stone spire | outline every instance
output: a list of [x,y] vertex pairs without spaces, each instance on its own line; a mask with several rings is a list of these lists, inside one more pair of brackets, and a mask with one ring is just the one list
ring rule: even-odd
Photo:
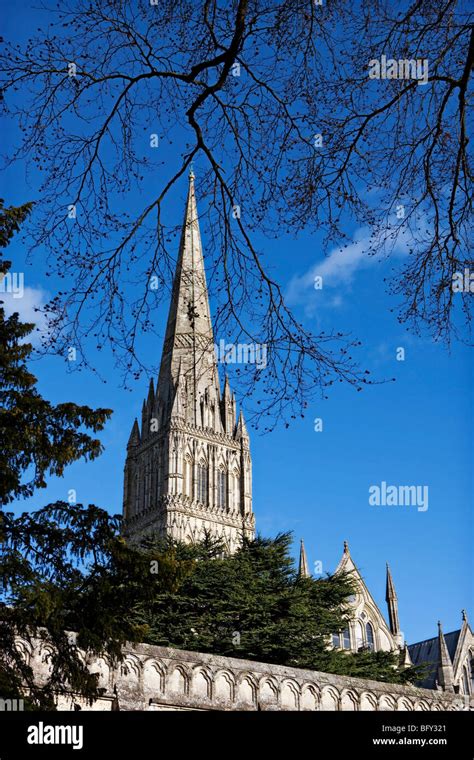
[[183,401],[186,407],[186,421],[201,428],[204,422],[202,405],[207,389],[212,388],[216,403],[219,397],[219,384],[209,303],[194,185],[194,174],[191,170],[189,177],[189,186],[176,270],[160,368],[158,384],[161,399],[170,406],[174,401],[180,365],[181,365],[182,381],[186,388],[186,397]]
[[242,408],[239,413],[239,416],[237,424],[235,436],[237,440],[242,440],[246,439],[248,442],[249,437]]
[[133,425],[124,470],[124,534],[132,543],[149,533],[187,542],[196,542],[208,535],[222,539],[231,553],[241,545],[242,536],[254,536],[255,520],[252,510],[252,469],[249,434],[242,413],[237,419],[235,398],[227,379],[221,396],[194,187],[194,174],[191,170],[187,199],[158,380],[155,388],[152,381],[142,409],[141,434],[137,423]]
[[438,643],[439,649],[438,672],[438,683],[444,691],[454,692],[453,683],[454,676],[452,663],[442,629],[441,622],[438,620]]
[[386,569],[386,592],[385,599],[387,603],[390,628],[392,634],[396,637],[400,637],[401,633],[400,628],[398,612],[398,601],[390,569],[387,562]]
[[127,446],[127,449],[134,448],[140,444],[140,433],[137,419],[135,418],[129,438]]
[[300,544],[300,551],[299,562],[298,577],[304,577],[306,578],[311,576],[309,571],[307,558],[305,549],[303,539],[301,539]]

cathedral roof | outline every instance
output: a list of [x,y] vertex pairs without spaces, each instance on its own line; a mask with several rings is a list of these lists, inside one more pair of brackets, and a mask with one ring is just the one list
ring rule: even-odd
[[[422,662],[434,662],[433,656],[438,662],[439,655],[438,636],[434,637],[418,642],[409,646],[410,653],[414,664],[419,664]],[[451,661],[453,661],[456,651],[461,629],[444,634],[444,637]]]
[[[418,665],[427,664],[429,671],[425,678],[421,681],[419,685],[425,688],[435,688],[436,681],[438,677],[438,666],[441,660],[439,635],[408,646],[411,659],[414,665]],[[444,634],[444,640],[446,645],[447,653],[452,664],[455,657],[461,629]]]

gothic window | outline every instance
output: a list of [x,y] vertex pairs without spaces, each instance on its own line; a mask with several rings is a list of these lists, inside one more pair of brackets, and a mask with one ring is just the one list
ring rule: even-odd
[[357,621],[355,625],[355,642],[357,651],[363,647],[363,632],[362,625],[360,621]]
[[217,488],[217,505],[222,508],[225,508],[227,505],[227,475],[225,471],[219,469],[218,473]]
[[470,658],[470,665],[471,685],[471,691],[474,695],[474,655],[471,651]]
[[184,458],[183,475],[183,493],[192,499],[193,495],[192,482],[192,462],[189,456]]
[[233,496],[234,502],[233,506],[236,508],[240,508],[240,476],[238,471],[234,469],[233,484]]
[[335,648],[339,648],[340,644],[340,638],[339,634],[332,634],[332,643]]
[[350,631],[348,627],[346,627],[343,632],[342,636],[343,642],[343,648],[345,649],[349,649],[351,648],[351,644]]
[[204,504],[208,505],[208,467],[204,464],[198,464],[198,470],[197,495],[198,501]]
[[373,651],[375,650],[375,646],[374,631],[372,624],[369,622],[367,622],[366,627],[367,646],[369,650]]
[[468,695],[470,693],[469,690],[469,679],[467,666],[463,666],[463,686],[464,694]]

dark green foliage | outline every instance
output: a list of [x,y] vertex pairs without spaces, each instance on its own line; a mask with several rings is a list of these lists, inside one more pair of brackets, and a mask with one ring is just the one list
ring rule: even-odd
[[291,534],[281,534],[272,540],[259,537],[254,541],[245,540],[241,549],[232,556],[222,556],[222,546],[209,540],[206,545],[190,546],[149,542],[145,549],[151,561],[156,563],[156,589],[152,604],[138,602],[135,608],[138,621],[150,629],[145,640],[149,643],[285,665],[395,682],[413,680],[417,674],[414,669],[399,670],[398,656],[387,653],[362,652],[354,654],[326,649],[331,633],[343,629],[348,618],[347,598],[354,590],[350,577],[339,575],[318,579],[298,577],[290,554]]
[[[79,658],[74,643],[89,654],[105,654],[112,662],[120,659],[122,645],[127,641],[141,641],[147,630],[131,618],[129,612],[138,597],[145,603],[152,589],[149,579],[149,565],[145,557],[130,550],[119,534],[119,519],[92,505],[86,507],[58,502],[31,514],[24,514],[16,518],[10,512],[3,515],[3,543],[0,560],[0,692],[3,697],[2,685],[10,683],[10,688],[18,696],[21,679],[30,691],[32,705],[46,707],[51,704],[54,695],[70,689],[90,699],[97,698],[96,679]],[[15,634],[27,640],[38,635],[53,648],[52,669],[48,682],[40,689],[35,685],[31,670],[16,653],[14,642]],[[72,640],[70,635],[72,631],[76,634]],[[13,665],[8,661],[13,656]]]
[[[26,362],[32,351],[32,345],[23,341],[33,331],[34,325],[21,322],[16,313],[6,319],[4,309],[0,307],[0,450],[0,506],[20,497],[32,496],[36,488],[45,488],[45,475],[62,475],[65,467],[80,458],[95,459],[101,452],[102,448],[99,440],[92,438],[80,428],[87,428],[95,433],[101,430],[112,411],[104,409],[95,410],[72,403],[53,405],[42,397],[36,389],[36,377],[27,369]],[[30,211],[32,204],[5,209],[0,200],[0,247],[5,247],[14,233]],[[10,262],[0,260],[0,277],[10,270]]]
[[[17,519],[1,511],[1,507],[19,497],[30,497],[37,488],[45,487],[46,474],[62,475],[66,465],[81,458],[95,458],[101,451],[101,443],[87,434],[82,428],[96,432],[102,429],[112,411],[104,409],[95,410],[72,403],[53,405],[41,397],[36,388],[36,379],[25,365],[33,347],[25,341],[35,325],[22,323],[16,313],[7,318],[0,304],[0,635],[0,697],[20,696],[26,686],[30,695],[28,706],[50,707],[54,693],[70,686],[87,696],[96,696],[96,678],[89,674],[69,641],[65,629],[77,630],[85,649],[117,651],[129,635],[131,626],[111,623],[107,615],[102,615],[99,605],[116,579],[95,561],[83,575],[74,563],[83,562],[87,555],[112,559],[117,567],[117,540],[109,546],[110,536],[117,532],[104,511],[74,509],[67,505],[54,505],[31,516],[25,515]],[[27,666],[14,644],[15,635],[29,636],[38,626],[42,628],[42,636],[55,646],[50,682],[40,691],[33,682],[31,669]],[[0,199],[0,247],[4,248],[30,212],[32,203],[6,209]],[[9,272],[11,263],[0,258],[0,278]],[[77,602],[85,621],[78,626]],[[119,603],[111,614],[121,609]]]

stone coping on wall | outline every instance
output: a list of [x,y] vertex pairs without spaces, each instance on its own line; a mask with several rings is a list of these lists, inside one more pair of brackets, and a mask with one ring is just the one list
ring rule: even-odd
[[474,699],[441,691],[429,690],[409,685],[402,685],[222,656],[143,644],[126,648],[124,660],[119,666],[115,686],[120,709],[170,709],[271,710],[474,710]]

